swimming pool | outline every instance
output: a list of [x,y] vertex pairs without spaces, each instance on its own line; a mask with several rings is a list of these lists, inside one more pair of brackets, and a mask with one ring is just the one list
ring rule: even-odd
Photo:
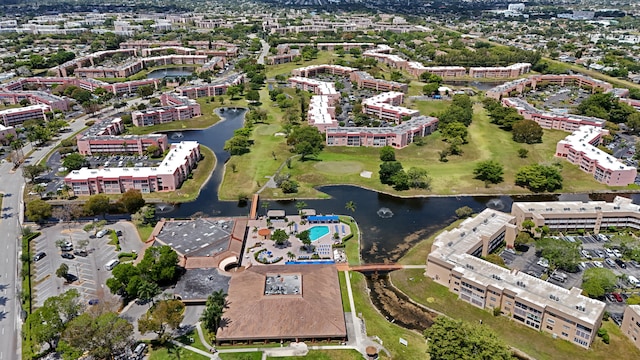
[[326,235],[329,234],[329,227],[327,226],[314,226],[309,229],[310,233],[310,240],[313,242]]

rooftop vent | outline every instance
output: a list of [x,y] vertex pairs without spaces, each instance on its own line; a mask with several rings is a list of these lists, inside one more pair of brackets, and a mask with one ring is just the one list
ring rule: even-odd
[[521,281],[517,281],[516,285],[520,287],[525,288],[526,286],[526,284],[525,283]]

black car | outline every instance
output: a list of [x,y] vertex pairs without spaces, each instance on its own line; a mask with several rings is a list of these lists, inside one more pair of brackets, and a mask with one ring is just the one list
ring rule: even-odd
[[75,275],[68,273],[64,275],[65,280],[69,283],[71,283],[79,279],[78,278],[76,275]]
[[121,235],[122,237],[123,233],[121,230],[117,230],[116,233],[116,235],[120,237]]
[[34,261],[38,261],[45,257],[46,255],[46,253],[44,252],[40,252],[34,256]]
[[83,250],[76,250],[72,253],[76,256],[80,256],[84,257],[88,256],[88,255],[87,251]]
[[67,252],[63,252],[61,255],[62,258],[69,259],[73,259],[76,257],[72,254]]
[[619,259],[616,259],[614,260],[617,265],[622,268],[626,268],[627,267],[625,262]]

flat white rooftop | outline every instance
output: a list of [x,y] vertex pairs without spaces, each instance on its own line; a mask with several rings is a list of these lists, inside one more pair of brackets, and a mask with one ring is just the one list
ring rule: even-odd
[[185,163],[185,159],[190,155],[193,150],[199,146],[198,142],[194,141],[183,141],[176,144],[172,144],[173,147],[159,165],[155,167],[114,168],[92,169],[84,168],[70,172],[64,179],[77,180],[81,180],[98,177],[107,178],[117,178],[130,176],[134,177],[147,178],[150,176],[167,175],[173,175],[177,169]]

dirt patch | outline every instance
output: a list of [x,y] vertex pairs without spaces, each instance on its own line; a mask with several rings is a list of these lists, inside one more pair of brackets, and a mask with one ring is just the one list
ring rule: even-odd
[[371,290],[371,299],[376,308],[385,316],[387,320],[397,324],[405,328],[421,332],[432,325],[435,319],[438,315],[421,307],[416,305],[408,300],[406,296],[397,291],[390,283],[387,275],[381,276],[375,275],[367,276],[367,281],[368,285]]

